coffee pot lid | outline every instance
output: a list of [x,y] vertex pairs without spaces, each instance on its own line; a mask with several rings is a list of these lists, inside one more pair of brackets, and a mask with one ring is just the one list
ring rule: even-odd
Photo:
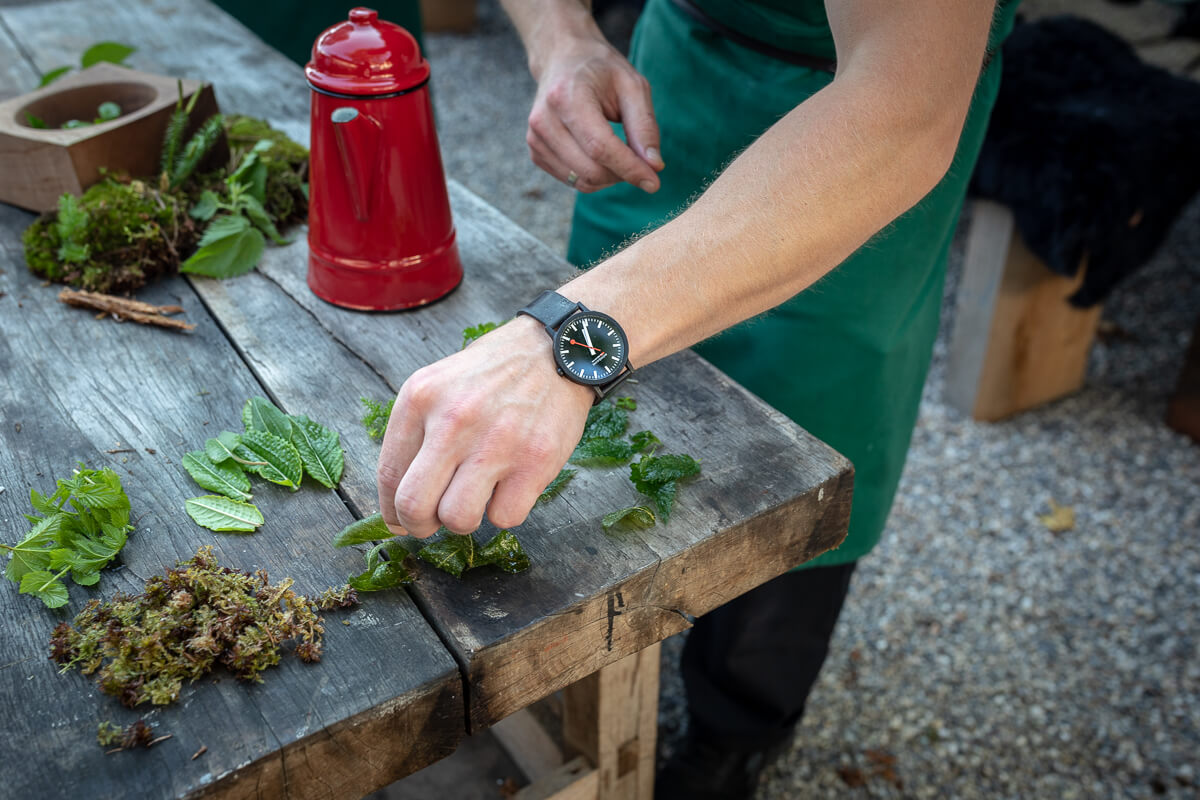
[[315,41],[310,62],[304,68],[309,82],[316,90],[349,95],[376,95],[402,92],[419,87],[429,78],[430,66],[422,56],[415,38],[401,26],[378,19],[378,11],[358,6],[349,12],[349,19],[326,30]]

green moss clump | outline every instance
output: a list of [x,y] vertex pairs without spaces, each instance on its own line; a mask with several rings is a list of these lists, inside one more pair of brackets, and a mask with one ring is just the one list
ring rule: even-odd
[[307,183],[309,159],[308,150],[262,120],[246,116],[228,115],[225,119],[225,129],[230,151],[230,172],[258,142],[265,139],[274,143],[261,157],[267,168],[267,176],[264,206],[281,228],[305,219],[307,214]]
[[87,217],[86,229],[78,237],[86,249],[87,256],[77,261],[60,261],[62,241],[57,212],[45,215],[28,228],[23,235],[27,263],[31,271],[49,280],[103,293],[123,293],[132,292],[160,274],[175,269],[179,260],[179,253],[193,246],[197,238],[197,228],[178,197],[158,191],[139,181],[123,183],[109,177],[88,189],[76,204]]

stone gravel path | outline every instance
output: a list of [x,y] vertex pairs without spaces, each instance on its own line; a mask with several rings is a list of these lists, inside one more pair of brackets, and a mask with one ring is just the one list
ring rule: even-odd
[[[859,567],[830,657],[791,750],[765,775],[759,798],[842,797],[1124,797],[1200,797],[1200,447],[1166,428],[1161,420],[1200,307],[1200,200],[1194,202],[1154,261],[1119,289],[1103,311],[1108,335],[1094,348],[1086,388],[1075,396],[999,424],[975,424],[943,401],[943,375],[961,247],[951,263],[942,328],[910,456],[884,541]],[[524,142],[525,121],[534,91],[518,39],[492,2],[484,2],[472,35],[429,34],[439,131],[448,172],[561,253],[564,248],[573,192],[531,165]],[[677,665],[680,636],[663,647],[662,749],[676,746],[684,725]],[[1054,501],[1075,510],[1074,529],[1052,534],[1039,519]]]

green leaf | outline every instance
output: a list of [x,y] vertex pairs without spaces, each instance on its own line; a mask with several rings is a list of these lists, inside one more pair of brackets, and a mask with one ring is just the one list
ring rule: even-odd
[[31,488],[30,493],[30,503],[34,510],[44,515],[55,513],[61,509],[52,500],[47,498],[35,490]]
[[48,129],[47,124],[40,118],[27,111],[26,110],[25,115],[26,122],[29,127],[37,129]]
[[[263,233],[279,245],[285,245],[291,243],[280,235],[270,215],[259,200],[251,196],[244,196],[242,200],[243,208],[253,224]],[[265,165],[259,165],[263,167],[263,173],[265,177]]]
[[237,501],[221,495],[206,495],[189,499],[185,503],[186,511],[197,524],[214,531],[252,532],[264,523],[263,515],[253,504]]
[[236,182],[241,184],[244,193],[242,197],[243,209],[247,200],[259,203],[259,208],[265,200],[265,191],[267,175],[267,168],[265,163],[257,159],[256,154],[252,152],[246,159],[254,158],[255,160],[245,172],[231,176],[228,183]]
[[39,88],[49,84],[71,70],[72,66],[61,66],[44,73],[41,78],[39,84]]
[[100,121],[109,121],[118,118],[122,112],[121,108],[116,102],[107,101],[100,104],[97,109],[97,116]]
[[633,397],[625,396],[623,397],[615,398],[615,405],[619,408],[628,411],[634,411],[637,407],[637,402]]
[[458,577],[466,570],[475,565],[476,545],[473,535],[460,535],[447,532],[437,540],[423,547],[417,554],[420,558],[441,570]]
[[335,488],[340,480],[344,466],[344,456],[337,433],[302,415],[290,417],[293,426],[292,441],[300,455],[305,471],[317,481],[328,488]]
[[678,482],[673,480],[657,486],[647,493],[654,501],[665,524],[669,521],[677,491]]
[[[413,577],[403,563],[407,552],[394,541],[382,542],[371,549],[366,555],[367,569],[362,573],[349,579],[348,583],[354,588],[360,591],[376,591],[412,583]],[[388,557],[385,561],[381,554],[386,551]]]
[[204,190],[201,194],[196,204],[190,209],[189,214],[193,218],[202,221],[208,221],[214,216],[219,209],[220,199],[215,193],[210,190]]
[[250,224],[247,218],[238,214],[229,214],[213,220],[207,227],[198,244],[200,248],[213,243],[234,236],[248,229]]
[[119,476],[111,469],[106,468],[99,470],[90,470],[82,471],[77,478],[73,492],[74,499],[71,503],[77,507],[81,504],[90,508],[117,509],[129,509],[129,501],[122,487]]
[[19,581],[29,572],[46,569],[51,563],[51,551],[43,545],[26,545],[22,543],[14,546],[5,546],[9,548],[10,558],[5,573],[6,578],[13,581]]
[[46,571],[40,571],[27,572],[20,580],[20,594],[31,594],[41,599],[48,608],[57,608],[66,604],[69,598],[67,588],[59,579],[59,575]]
[[266,245],[263,236],[257,229],[250,228],[201,247],[181,265],[179,271],[219,279],[236,277],[251,271],[259,262]]
[[633,506],[606,514],[602,519],[602,526],[607,530],[618,528],[645,529],[656,525],[656,519],[653,511],[645,506]]
[[272,433],[286,440],[290,440],[293,432],[292,418],[286,414],[268,400],[262,397],[256,396],[247,400],[242,410],[242,421],[247,431],[254,429]]
[[233,462],[217,464],[210,460],[205,451],[197,450],[185,454],[182,460],[183,467],[200,487],[237,500],[249,500],[252,496],[250,482],[240,467]]
[[78,585],[85,586],[91,586],[97,584],[101,578],[98,570],[86,571],[81,571],[72,569],[70,573],[73,581]]
[[497,328],[504,323],[489,322],[485,322],[478,325],[465,328],[463,331],[463,339],[460,349],[465,349],[472,341]]
[[478,551],[477,565],[491,564],[505,572],[516,574],[529,568],[531,562],[516,537],[508,530],[502,530]]
[[367,413],[362,417],[362,422],[370,439],[378,441],[384,436],[389,418],[396,398],[392,398],[384,402],[377,402],[365,397],[360,397],[360,401],[367,409]]
[[334,547],[341,547],[381,540],[391,539],[394,535],[383,521],[381,514],[374,514],[352,523],[341,531],[333,540]]
[[689,455],[677,454],[669,454],[660,456],[644,456],[630,467],[631,479],[639,491],[649,494],[645,487],[690,477],[700,472],[700,464]]
[[589,412],[581,440],[618,437],[624,434],[628,426],[628,415],[626,410],[610,402],[596,405]]
[[104,41],[95,44],[85,50],[81,58],[81,67],[85,69],[97,63],[106,62],[117,64],[122,64],[127,57],[136,51],[136,48],[116,42]]
[[648,430],[645,430],[634,433],[631,437],[633,453],[638,453],[647,452],[651,454],[662,446],[662,442],[653,433]]
[[237,456],[247,462],[257,462],[243,465],[245,469],[258,475],[271,482],[294,488],[298,488],[303,476],[303,466],[299,453],[289,441],[266,431],[253,429],[245,432],[242,436],[242,444],[234,451]]
[[563,469],[553,480],[539,496],[536,503],[542,503],[547,502],[559,494],[577,473],[577,470],[567,469]]
[[239,434],[229,431],[223,431],[215,438],[208,439],[205,444],[205,455],[215,464],[219,464],[235,457],[234,451],[241,442],[241,438]]
[[570,463],[585,466],[617,466],[627,463],[633,456],[632,446],[627,440],[616,438],[596,438],[580,442],[569,459]]
[[57,253],[60,260],[69,263],[77,263],[87,260],[90,250],[89,246],[80,240],[87,235],[88,214],[75,196],[69,193],[65,193],[59,197],[58,212],[54,225],[61,243]]
[[91,122],[84,120],[72,119],[62,124],[61,128],[65,130],[77,129],[92,126]]

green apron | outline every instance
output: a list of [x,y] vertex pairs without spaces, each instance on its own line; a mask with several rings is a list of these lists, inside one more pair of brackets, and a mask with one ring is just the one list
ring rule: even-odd
[[[994,55],[980,79],[954,162],[944,179],[923,200],[813,286],[768,313],[738,325],[695,347],[696,352],[851,460],[857,469],[849,534],[841,547],[807,562],[804,566],[843,564],[862,557],[879,541],[902,471],[937,330],[947,254],[1000,78],[999,44],[1011,29],[1016,2],[1001,0],[989,45]],[[728,162],[782,116],[831,81],[833,75],[780,61],[732,42],[689,18],[667,0],[648,0],[633,37],[630,61],[650,82],[666,168],[660,175],[662,188],[651,196],[625,183],[577,199],[568,251],[569,261],[583,266],[601,259],[637,233],[657,227],[686,206]],[[818,56],[833,57],[833,44],[821,0],[736,2],[732,0],[697,1],[709,17],[763,42]],[[776,342],[788,341],[790,362],[781,369]],[[845,190],[870,191],[870,185]]]

